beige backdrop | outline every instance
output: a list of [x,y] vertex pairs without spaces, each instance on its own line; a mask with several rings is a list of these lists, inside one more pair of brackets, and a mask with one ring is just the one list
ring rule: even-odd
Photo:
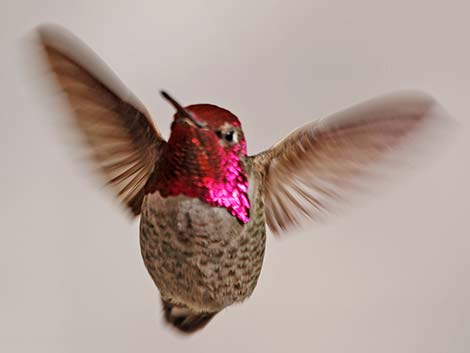
[[[470,283],[469,151],[470,41],[469,2],[417,0],[205,1],[14,1],[2,0],[0,7],[0,92],[2,107],[0,137],[0,198],[0,352],[11,352],[374,352],[440,352],[465,353],[470,351]],[[38,84],[42,74],[32,69],[33,63],[24,50],[24,36],[35,26],[47,20],[65,25],[91,45],[153,112],[155,120],[167,137],[172,109],[156,93],[165,87],[184,103],[212,102],[236,112],[244,124],[250,154],[262,150],[299,125],[375,95],[400,88],[420,88],[436,96],[460,124],[462,132],[415,171],[404,174],[337,218],[277,240],[269,236],[264,269],[256,293],[245,303],[222,312],[204,331],[190,338],[182,338],[163,326],[157,292],[144,268],[138,246],[138,223],[129,221],[107,191],[101,190],[87,165],[79,164],[60,126],[64,118]]]

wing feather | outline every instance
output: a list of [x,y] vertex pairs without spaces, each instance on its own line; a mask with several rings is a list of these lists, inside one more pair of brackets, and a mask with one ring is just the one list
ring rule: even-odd
[[56,25],[45,25],[38,28],[39,43],[45,54],[50,69],[68,100],[74,120],[91,148],[93,158],[122,203],[131,209],[135,215],[139,215],[145,185],[155,166],[165,142],[142,104],[124,85],[96,54],[71,33]]
[[390,151],[394,151],[413,135],[430,122],[440,120],[447,114],[433,98],[421,92],[403,91],[382,96],[352,107],[329,117],[310,123],[296,130],[268,150],[253,157],[254,167],[258,169],[265,178],[264,198],[266,210],[266,221],[271,230],[276,233],[301,224],[305,219],[315,219],[327,213],[334,202],[344,201],[347,190],[360,189],[362,176],[368,175],[379,162],[383,161]]

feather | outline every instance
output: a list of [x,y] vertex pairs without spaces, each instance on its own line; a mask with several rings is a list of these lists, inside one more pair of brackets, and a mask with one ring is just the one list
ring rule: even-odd
[[148,113],[140,101],[133,95],[96,54],[71,33],[56,25],[45,25],[38,28],[39,43],[45,54],[50,70],[54,75],[60,88],[68,100],[74,120],[84,136],[91,150],[93,158],[122,203],[131,209],[134,215],[139,215],[144,191],[144,187],[158,160],[163,146],[166,143],[152,121]]
[[356,188],[363,177],[371,174],[373,167],[378,165],[391,152],[402,146],[411,135],[415,135],[432,121],[444,120],[446,113],[433,98],[421,92],[403,91],[382,96],[357,105],[328,117],[308,124],[296,130],[268,150],[252,157],[254,167],[260,171],[265,181],[264,196],[266,211],[266,221],[272,232],[277,233],[299,225],[306,219],[314,219],[330,210],[333,203],[343,200],[347,191]]

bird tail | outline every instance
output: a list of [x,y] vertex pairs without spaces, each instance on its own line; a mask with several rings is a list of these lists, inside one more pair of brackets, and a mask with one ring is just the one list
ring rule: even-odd
[[189,334],[193,333],[205,327],[210,320],[218,313],[216,312],[209,313],[203,312],[195,312],[183,305],[176,305],[162,299],[163,310],[164,312],[164,317],[167,323],[171,325],[180,331],[180,332]]

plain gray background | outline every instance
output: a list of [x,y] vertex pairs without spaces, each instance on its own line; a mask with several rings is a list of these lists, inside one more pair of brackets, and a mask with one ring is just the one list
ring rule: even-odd
[[[2,1],[0,7],[0,91],[2,107],[0,135],[0,176],[0,352],[318,352],[468,352],[470,348],[470,290],[469,147],[470,38],[469,1],[394,0],[390,1],[357,0],[253,1]],[[138,244],[138,223],[129,220],[107,190],[102,190],[88,165],[79,162],[60,126],[64,118],[40,84],[43,74],[37,71],[23,44],[29,31],[42,22],[56,22],[66,26],[90,45],[148,107],[166,137],[173,109],[158,96],[158,89],[166,88],[185,104],[204,102],[225,106],[241,118],[251,154],[266,148],[299,125],[381,93],[404,88],[420,88],[436,96],[458,122],[460,133],[444,146],[431,150],[433,155],[415,170],[401,175],[340,215],[277,240],[269,234],[265,265],[258,287],[251,299],[218,315],[205,330],[189,338],[180,337],[162,324],[158,294],[143,265]]]

